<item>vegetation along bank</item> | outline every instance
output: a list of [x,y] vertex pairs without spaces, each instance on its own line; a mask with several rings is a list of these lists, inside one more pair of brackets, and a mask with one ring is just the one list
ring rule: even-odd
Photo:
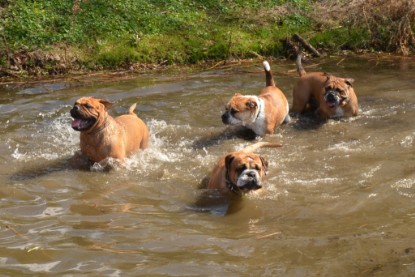
[[0,0],[0,77],[19,77],[52,75],[107,70],[138,70],[167,65],[199,64],[209,61],[222,61],[260,57],[289,57],[294,54],[292,36],[298,34],[322,53],[335,54],[347,51],[358,53],[367,52],[387,52],[410,56],[415,48],[414,28],[415,24],[414,0],[206,0],[202,1],[188,0]]

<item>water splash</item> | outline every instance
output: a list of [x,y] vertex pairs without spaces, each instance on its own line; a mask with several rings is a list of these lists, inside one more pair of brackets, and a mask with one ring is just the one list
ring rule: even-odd
[[414,198],[415,196],[415,189],[414,191],[415,185],[415,179],[411,178],[406,178],[398,181],[391,185],[391,188],[395,189],[399,195],[404,196],[410,198]]
[[405,148],[411,148],[413,146],[414,136],[415,138],[415,133],[414,131],[411,135],[407,135],[405,138],[400,141],[400,145]]

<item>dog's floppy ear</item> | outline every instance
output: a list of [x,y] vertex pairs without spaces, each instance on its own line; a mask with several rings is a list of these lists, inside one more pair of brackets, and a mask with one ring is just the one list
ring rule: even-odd
[[234,96],[241,96],[241,94],[239,93],[235,93]]
[[225,158],[225,167],[227,171],[228,171],[230,167],[232,162],[233,162],[234,158],[233,154],[228,154]]
[[268,161],[264,158],[261,156],[259,156],[262,164],[263,166],[264,175],[266,175],[268,170]]
[[113,103],[108,100],[104,99],[99,99],[99,102],[104,105],[105,108],[108,109],[111,107],[112,107]]
[[346,83],[347,84],[351,87],[352,87],[352,83],[353,84],[355,80],[352,78],[348,78],[344,79]]

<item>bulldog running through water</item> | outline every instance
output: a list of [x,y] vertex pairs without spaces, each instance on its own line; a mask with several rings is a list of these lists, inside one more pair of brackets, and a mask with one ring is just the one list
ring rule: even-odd
[[149,134],[146,124],[133,112],[137,104],[133,104],[130,108],[128,114],[114,118],[109,115],[107,110],[113,104],[107,100],[90,97],[84,97],[77,100],[69,114],[73,117],[72,126],[73,130],[80,131],[80,143],[81,153],[93,162],[99,162],[109,158],[113,158],[122,160],[140,149],[144,149],[148,146]]
[[263,147],[281,147],[281,144],[265,142],[258,142],[241,150],[230,153],[221,158],[207,178],[203,182],[206,189],[216,189],[229,196],[240,196],[246,193],[262,188],[262,177],[266,174],[268,167],[268,162],[262,157],[253,153],[256,149]]
[[299,113],[304,113],[309,108],[323,119],[356,116],[358,113],[358,102],[357,97],[352,86],[354,79],[350,78],[339,78],[324,72],[318,72],[306,73],[301,63],[302,55],[303,54],[299,53],[296,60],[297,72],[301,78],[293,89],[293,104],[290,112]]
[[276,87],[272,75],[268,61],[264,61],[263,64],[266,77],[266,87],[262,89],[259,96],[249,95],[243,95],[236,93],[230,100],[226,106],[226,110],[222,116],[222,122],[225,124],[243,126],[254,131],[256,135],[263,136],[266,134],[273,134],[276,128],[283,123],[287,123],[291,120],[288,114],[289,110],[288,102],[284,94],[280,89]]

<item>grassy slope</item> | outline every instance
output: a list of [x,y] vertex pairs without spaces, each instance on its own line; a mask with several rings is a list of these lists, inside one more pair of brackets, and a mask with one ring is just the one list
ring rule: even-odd
[[[300,33],[318,47],[330,51],[342,49],[353,49],[370,48],[370,32],[365,29],[366,21],[358,27],[339,24],[346,21],[342,17],[332,21],[322,19],[329,7],[340,13],[347,0],[325,1],[293,0],[116,0],[44,0],[40,1],[20,0],[1,1],[0,35],[2,39],[0,46],[0,66],[36,74],[47,72],[51,74],[83,69],[105,69],[128,68],[139,63],[178,64],[196,63],[208,60],[221,60],[231,58],[246,58],[258,56],[284,56],[286,51],[283,41],[294,33]],[[338,6],[328,7],[327,3],[337,3]]]

